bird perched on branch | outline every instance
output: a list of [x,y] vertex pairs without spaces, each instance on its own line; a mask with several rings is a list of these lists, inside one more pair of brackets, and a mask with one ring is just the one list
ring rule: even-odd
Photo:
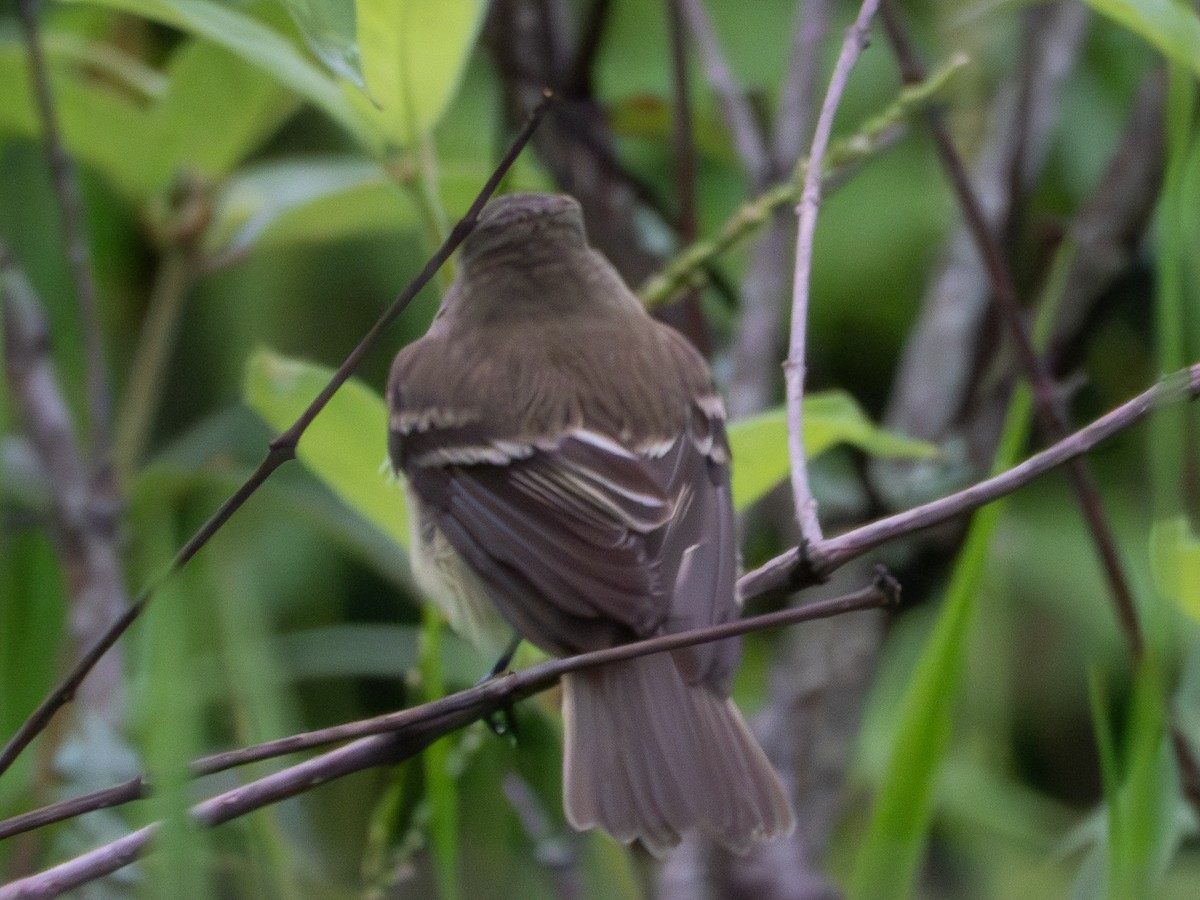
[[[738,616],[736,545],[723,407],[705,362],[680,334],[652,319],[610,264],[587,244],[579,204],[567,195],[513,194],[489,203],[462,246],[460,270],[427,334],[398,353],[387,388],[390,458],[405,478],[410,505],[414,573],[419,585],[439,603],[452,626],[487,651],[499,653],[515,632],[550,654],[566,656],[656,635],[719,623]],[[569,674],[563,677],[564,801],[567,818],[578,830],[599,826],[624,843],[637,840],[661,855],[695,827],[735,851],[791,830],[794,816],[780,782],[728,695],[740,643],[728,639]]]

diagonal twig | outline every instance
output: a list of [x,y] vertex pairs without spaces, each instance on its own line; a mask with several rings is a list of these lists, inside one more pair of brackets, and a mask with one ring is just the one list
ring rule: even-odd
[[1200,396],[1200,362],[1167,378],[1071,435],[1003,473],[937,500],[875,521],[825,540],[806,559],[801,548],[793,548],[743,576],[738,586],[750,596],[789,590],[821,581],[845,562],[900,536],[940,524],[1008,494],[1057,467],[1086,453],[1098,444],[1129,427],[1160,407]]
[[[1046,363],[1035,347],[1018,300],[1015,284],[1003,252],[987,221],[961,158],[955,147],[939,111],[934,109],[926,112],[940,158],[949,175],[991,282],[993,301],[1004,320],[1033,391],[1035,410],[1042,432],[1048,440],[1060,440],[1070,432],[1070,423],[1061,397]],[[1099,556],[1114,599],[1118,619],[1134,660],[1140,658],[1145,647],[1133,597],[1103,505],[1094,475],[1085,459],[1075,459],[1067,467],[1067,473]],[[925,75],[924,68],[908,40],[903,23],[889,0],[882,5],[885,29],[899,59],[905,80],[921,81]]]
[[[1200,367],[1200,363],[1172,375],[1063,440],[1005,472],[943,498],[867,524],[824,541],[819,559],[804,555],[797,546],[740,577],[738,590],[746,600],[819,584],[842,565],[890,541],[972,511],[1013,492],[1134,425],[1158,408],[1200,397]],[[704,629],[656,638],[565,659],[553,660],[424,705],[370,719],[288,737],[203,758],[193,763],[193,774],[212,774],[237,766],[336,742],[408,728],[473,708],[477,716],[519,698],[508,692],[519,689],[534,692],[568,671],[682,645],[815,618],[831,616],[858,607],[843,597]],[[66,804],[58,804],[0,822],[0,838],[66,818],[69,814],[50,815],[49,810],[60,810]],[[64,803],[81,803],[82,797]]]
[[[556,684],[565,673],[738,635],[766,628],[874,608],[899,601],[899,586],[886,571],[880,570],[871,586],[841,597],[723,624],[658,637],[567,658],[551,660],[522,671],[501,676],[454,695],[383,717],[326,730],[326,743],[353,735],[366,735],[355,742],[228,791],[195,805],[191,812],[199,823],[210,828],[349,774],[383,764],[394,764],[415,755],[439,737]],[[0,900],[14,900],[18,897],[52,897],[128,865],[145,850],[158,826],[152,825],[39,874],[0,887]]]
[[548,107],[553,95],[547,90],[541,102],[533,108],[525,125],[470,207],[415,279],[409,283],[345,359],[318,395],[290,427],[270,442],[266,455],[252,474],[212,515],[180,549],[166,570],[147,586],[125,613],[118,618],[84,654],[68,674],[25,721],[0,752],[0,776],[21,752],[47,725],[58,709],[71,701],[75,692],[91,670],[147,606],[162,581],[182,568],[247,501],[277,468],[294,457],[301,436],[339,388],[348,380],[368,351],[372,349],[386,330],[474,228],[479,214],[531,136]]

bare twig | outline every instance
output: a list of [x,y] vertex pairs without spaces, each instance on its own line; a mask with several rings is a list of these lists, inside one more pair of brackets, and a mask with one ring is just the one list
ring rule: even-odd
[[806,560],[798,548],[793,548],[743,576],[739,584],[747,597],[788,590],[818,582],[844,563],[902,535],[940,524],[1008,494],[1055,468],[1084,454],[1103,441],[1136,423],[1155,409],[1200,395],[1200,367],[1198,363],[1167,378],[1061,441],[1034,455],[1006,472],[924,505],[878,520],[821,542]]
[[[738,590],[747,599],[807,587],[824,580],[837,568],[887,542],[969,512],[1010,493],[1135,424],[1160,407],[1200,397],[1200,367],[1200,362],[1156,384],[1071,436],[1000,475],[936,501],[868,524],[822,542],[820,559],[805,558],[796,547],[741,577]],[[292,736],[204,758],[193,764],[193,775],[211,774],[246,764],[341,741],[421,727],[467,714],[470,721],[547,687],[567,672],[688,645],[882,605],[877,585],[854,594],[698,630],[663,636],[564,659],[552,660],[426,704],[375,718]],[[62,803],[0,823],[0,837],[43,825],[25,816],[45,817],[47,822],[67,817],[48,811],[61,809]],[[86,803],[88,798],[76,798],[66,803]],[[12,825],[20,820],[34,824]]]
[[[730,354],[732,371],[728,391],[729,412],[735,418],[759,413],[771,400],[780,372],[777,361],[783,350],[783,318],[792,276],[791,251],[795,244],[796,219],[791,210],[775,210],[762,236],[754,242],[742,282],[739,324]],[[755,187],[755,191],[795,170],[811,127],[821,63],[820,44],[828,29],[831,0],[803,0],[799,5],[788,69],[777,107],[770,143],[763,150],[767,157],[767,181]],[[750,164],[743,153],[743,165]]]
[[279,466],[292,459],[301,436],[337,390],[348,380],[366,354],[474,227],[479,214],[530,137],[548,107],[552,95],[547,91],[542,100],[532,111],[525,126],[479,193],[469,209],[415,279],[411,281],[346,358],[318,395],[290,427],[271,442],[267,454],[244,484],[217,510],[181,548],[166,571],[145,588],[134,604],[103,633],[51,694],[47,696],[0,752],[0,775],[6,770],[29,743],[49,722],[57,710],[71,701],[76,690],[99,660],[127,629],[149,602],[161,581],[184,566],[255,492]]
[[[899,585],[882,569],[871,586],[844,596],[796,608],[699,629],[654,638],[573,657],[549,661],[519,672],[495,678],[455,695],[364,723],[351,723],[356,729],[369,725],[368,737],[206,800],[191,811],[200,824],[211,827],[304,792],[313,787],[377,765],[397,763],[416,754],[439,737],[535,693],[547,689],[569,672],[788,624],[877,607],[899,601]],[[112,872],[130,863],[145,850],[157,827],[151,826],[41,873],[0,887],[0,900],[31,897],[51,897]],[[345,740],[352,727],[342,726],[338,736],[329,740]]]
[[833,121],[852,68],[868,39],[867,34],[880,0],[864,0],[855,23],[848,29],[816,124],[798,212],[798,227],[793,294],[791,333],[788,357],[784,364],[788,417],[788,429],[792,487],[802,547],[819,544],[823,539],[815,502],[808,484],[807,464],[803,441],[803,395],[805,371],[807,321],[814,235],[821,194],[822,165],[832,129]]
[[709,83],[716,93],[724,120],[733,138],[734,148],[755,192],[762,191],[778,173],[774,169],[765,138],[743,93],[735,81],[729,65],[720,47],[710,18],[702,0],[677,0],[689,31],[696,44]]
[[80,311],[86,358],[86,376],[92,461],[98,469],[105,466],[111,442],[111,401],[99,325],[96,292],[86,228],[84,208],[78,176],[72,160],[66,151],[59,126],[53,89],[50,80],[40,33],[36,0],[17,0],[16,5],[28,52],[33,96],[41,123],[45,146],[61,217],[67,260]]
[[0,840],[62,821],[90,812],[118,806],[148,796],[148,787],[143,778],[137,777],[119,785],[49,805],[0,821]]
[[[699,241],[676,255],[653,277],[643,283],[637,292],[647,306],[653,308],[665,303],[700,277],[705,265],[717,256],[754,234],[768,222],[775,210],[797,202],[801,195],[803,181],[809,168],[806,158],[799,161],[791,179],[775,186],[738,208],[726,221],[713,237]],[[823,180],[826,189],[832,189],[847,177],[849,173],[895,142],[909,116],[934,101],[950,81],[968,62],[959,54],[921,84],[906,86],[886,109],[863,124],[853,135],[830,146],[825,154]]]
[[[949,175],[991,281],[993,300],[1005,322],[1033,391],[1036,414],[1043,434],[1050,440],[1061,440],[1071,432],[1069,418],[1048,366],[1035,347],[1020,306],[1014,281],[1004,254],[989,224],[972,186],[965,166],[955,147],[939,111],[930,109],[927,114],[938,152]],[[1105,513],[1096,480],[1086,460],[1076,459],[1069,463],[1067,471],[1113,594],[1118,619],[1135,660],[1143,653],[1144,641],[1131,588],[1125,575],[1117,546]],[[924,78],[924,68],[909,43],[899,16],[888,1],[884,6],[884,24],[907,79],[918,81]]]
[[[883,422],[905,434],[937,443],[944,442],[965,415],[976,416],[971,394],[979,372],[985,368],[980,357],[994,345],[987,315],[989,288],[971,232],[959,222],[945,243],[938,266],[923,299],[918,319],[905,343]],[[1039,15],[1041,26],[1035,39],[1022,47],[1018,67],[1027,74],[1014,76],[996,89],[973,172],[973,186],[995,234],[1004,233],[1018,200],[1008,192],[1017,187],[1026,193],[1049,155],[1065,81],[1081,45],[1088,14],[1083,3],[1057,2],[1024,9],[1022,15]],[[930,472],[925,464],[879,460],[872,463],[873,487],[894,507],[912,506],[912,496],[929,490],[913,474]],[[982,446],[977,461],[981,466],[991,459],[990,441]],[[1017,104],[1018,84],[1023,86],[1028,102]],[[1012,173],[1020,171],[1022,182],[1015,185]]]

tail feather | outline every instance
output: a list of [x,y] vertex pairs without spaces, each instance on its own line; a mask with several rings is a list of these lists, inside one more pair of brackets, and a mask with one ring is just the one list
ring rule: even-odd
[[624,843],[639,840],[656,855],[675,847],[684,832],[696,827],[737,853],[746,851],[754,842],[789,832],[795,824],[790,805],[775,773],[733,702],[704,684],[686,684],[669,654],[659,654],[568,675],[564,679],[564,793],[567,818],[576,829],[599,826]]

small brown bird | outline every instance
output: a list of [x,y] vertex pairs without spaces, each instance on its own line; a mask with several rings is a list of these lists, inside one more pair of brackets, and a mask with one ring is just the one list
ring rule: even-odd
[[[516,193],[491,202],[462,246],[460,270],[427,334],[400,352],[393,365],[387,391],[391,461],[406,480],[410,505],[414,575],[459,631],[489,652],[501,652],[513,631],[550,654],[564,656],[737,618],[735,533],[723,408],[705,363],[681,335],[650,317],[610,264],[587,245],[579,204],[568,196]],[[637,839],[657,855],[674,846],[688,829],[698,828],[735,851],[791,830],[794,816],[780,782],[728,694],[740,644],[732,639],[573,673],[563,678],[564,798],[567,819],[578,829],[600,826],[622,843]]]

